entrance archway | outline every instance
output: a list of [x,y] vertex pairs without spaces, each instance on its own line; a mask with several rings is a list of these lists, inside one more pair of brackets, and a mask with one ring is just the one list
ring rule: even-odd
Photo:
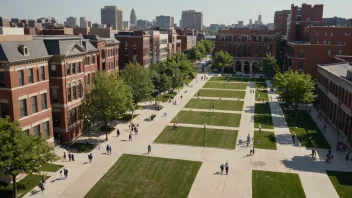
[[255,74],[259,72],[259,65],[257,63],[253,63],[252,68],[252,72],[255,73]]
[[241,61],[237,61],[235,64],[235,71],[237,72],[241,72],[242,68],[242,62]]
[[250,67],[249,69],[250,65],[248,61],[245,61],[244,64],[244,71],[243,72],[247,74],[249,74],[249,71]]

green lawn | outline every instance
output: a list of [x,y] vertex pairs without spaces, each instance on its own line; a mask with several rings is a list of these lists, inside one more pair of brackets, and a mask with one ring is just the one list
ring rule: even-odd
[[[255,82],[266,82],[266,79],[258,78],[241,77],[230,77],[230,83],[231,81],[240,82],[246,82],[250,81]],[[212,77],[208,80],[211,81],[227,81],[228,76],[222,76],[218,77]]]
[[261,102],[263,97],[264,97],[264,101],[269,101],[269,99],[268,95],[267,90],[255,90],[255,100],[258,101],[258,96],[260,96],[260,100]]
[[205,99],[192,99],[186,104],[185,108],[205,109],[210,109],[210,105],[214,105],[216,110],[223,110],[242,111],[244,102],[242,101],[225,100],[221,100],[215,99],[217,100]]
[[172,98],[176,96],[178,94],[175,92],[169,92],[169,93],[162,95],[157,96],[155,97],[155,101],[158,101],[165,102],[170,98]]
[[285,173],[265,171],[253,170],[252,173],[252,197],[255,198],[306,198],[303,188],[298,174],[289,173]]
[[44,166],[43,165],[40,169],[39,167],[39,171],[51,172],[55,172],[59,170],[63,167],[63,165],[53,164],[48,164]]
[[[172,126],[166,126],[162,132],[157,138],[154,142],[160,143],[179,144],[197,146],[204,146],[204,128],[178,127],[174,130]],[[233,130],[211,129],[206,129],[206,146],[209,147],[227,148],[236,149],[236,143],[238,131]]]
[[272,119],[271,115],[267,115],[255,114],[254,117],[254,126],[255,128],[259,128],[259,125],[261,125],[261,128],[268,129],[273,129],[273,126]]
[[[29,174],[24,178],[17,182],[17,189],[18,197],[22,197],[30,191],[39,184],[39,183],[42,179],[42,177],[41,175],[33,174]],[[12,182],[11,184],[3,186],[0,186],[0,197],[3,198],[7,198],[12,197]]]
[[352,172],[348,172],[330,171],[326,171],[329,178],[336,190],[340,198],[350,198],[352,194]]
[[201,89],[194,95],[197,96],[199,91],[200,95],[200,97],[209,97],[226,98],[237,98],[244,99],[245,95],[246,92],[244,91],[220,90],[213,90],[205,89]]
[[203,87],[204,88],[209,88],[226,89],[238,89],[245,90],[247,86],[247,83],[229,83],[223,82],[225,83],[215,82],[216,83],[211,82],[207,82]]
[[241,115],[241,114],[226,113],[210,112],[206,112],[186,111],[180,111],[171,122],[173,123],[176,121],[176,117],[178,119],[178,123],[195,124],[203,125],[205,123],[208,125],[221,126],[238,127],[240,123]]
[[293,113],[293,111],[286,110],[284,111],[285,117],[291,133],[295,133],[302,146],[308,147],[312,147],[330,149],[330,146],[321,133],[321,132],[316,125],[308,113],[308,112],[302,110],[298,111],[297,120],[296,117]]
[[271,111],[269,103],[255,103],[255,114],[264,114],[271,115]]
[[255,84],[255,88],[263,89],[267,89],[267,84],[262,82],[258,82],[256,83]]
[[176,198],[182,198],[187,197],[197,174],[203,162],[180,160],[142,156],[123,154],[118,160],[110,169],[85,196],[85,198],[94,198],[98,197],[111,198],[117,197],[122,198],[140,197],[157,198],[167,197]]
[[[276,139],[274,133],[275,132],[268,132],[264,131],[258,132],[260,131],[254,131],[254,142],[255,148],[264,149],[277,150],[276,143]],[[259,139],[260,139],[260,144],[257,143]],[[260,135],[260,138],[259,137]]]

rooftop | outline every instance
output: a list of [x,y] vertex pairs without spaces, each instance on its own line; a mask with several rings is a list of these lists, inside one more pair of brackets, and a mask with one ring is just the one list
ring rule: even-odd
[[351,63],[345,62],[340,63],[326,64],[321,64],[317,66],[323,69],[340,77],[345,78],[346,78],[348,69],[349,70],[352,70],[352,66]]

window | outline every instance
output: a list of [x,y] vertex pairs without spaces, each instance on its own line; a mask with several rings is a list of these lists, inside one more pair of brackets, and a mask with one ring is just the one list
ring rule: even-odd
[[338,52],[340,56],[342,54],[342,50],[340,50]]
[[42,110],[48,109],[47,108],[47,100],[46,93],[42,93],[44,94],[41,94],[41,102]]
[[77,73],[81,73],[81,62],[78,62],[77,65]]
[[72,63],[72,74],[75,74],[76,72],[76,63]]
[[92,56],[92,64],[95,64],[95,56]]
[[56,77],[56,65],[51,65],[50,76],[52,77]]
[[299,63],[299,71],[303,71],[304,67],[304,63],[300,62],[302,63]]
[[31,68],[32,69],[28,69],[28,81],[29,83],[33,83],[33,69]]
[[50,102],[54,103],[58,103],[58,90],[54,88],[53,87],[50,91],[51,95],[51,99],[52,101]]
[[333,32],[332,33],[331,31],[330,36],[333,36]]
[[341,45],[341,41],[338,41],[338,44]]
[[328,56],[331,56],[331,50],[328,50]]
[[300,50],[300,58],[304,58],[305,56],[305,51],[304,50]]
[[4,118],[9,115],[9,112],[8,103],[0,103],[0,117]]
[[40,135],[40,125],[37,125],[33,127],[33,135],[38,136]]
[[67,75],[70,75],[71,73],[71,64],[66,64]]
[[53,126],[56,127],[60,127],[60,112],[52,112],[53,122]]
[[346,45],[346,41],[345,40],[343,44]]
[[89,73],[88,76],[87,83],[90,84],[91,75]]
[[40,78],[41,80],[45,80],[45,73],[44,66],[43,66],[41,67],[40,68]]
[[329,42],[328,40],[328,44],[331,44],[330,40]]
[[25,85],[24,84],[24,77],[23,70],[19,70],[18,72],[18,76],[19,86]]
[[71,94],[71,84],[68,84],[67,87],[67,98],[68,102],[71,102],[72,101]]
[[317,41],[317,44],[319,44],[319,41]]
[[90,65],[90,57],[86,57],[86,65]]
[[324,44],[326,44],[326,41],[324,39]]
[[321,33],[317,32],[316,31],[315,36],[319,36],[319,34]]
[[20,99],[20,112],[21,118],[27,116],[27,110],[26,99],[22,99],[21,101]]
[[81,81],[79,81],[78,90],[78,97],[81,98],[83,94],[82,93],[82,85]]
[[37,101],[37,96],[34,96],[32,97],[31,98],[32,112],[33,114],[38,112]]
[[47,122],[42,123],[42,127],[43,131],[42,136],[43,139],[48,139],[50,138],[49,125],[49,121],[45,121]]
[[5,73],[4,72],[0,72],[0,87],[5,87],[6,86],[5,83]]
[[73,98],[74,100],[77,99],[77,88],[76,83],[73,83],[72,89],[73,91]]
[[325,36],[327,36],[327,32],[325,32]]
[[29,136],[29,129],[25,129],[27,130],[24,130],[24,133]]

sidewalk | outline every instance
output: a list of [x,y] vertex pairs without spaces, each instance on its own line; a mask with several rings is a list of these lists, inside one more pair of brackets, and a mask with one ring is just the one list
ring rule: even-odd
[[[226,100],[239,101],[243,101],[246,99],[232,98],[221,98],[221,100]],[[209,99],[216,100],[220,100],[220,97],[201,97],[200,95],[199,99]],[[198,99],[198,97],[196,96],[191,97],[194,99]]]
[[[212,129],[216,129],[231,130],[239,130],[239,128],[238,127],[234,127],[218,126],[210,125],[206,125],[207,128]],[[179,123],[175,126],[182,127],[200,128],[204,128],[204,125],[190,124]],[[168,126],[173,126],[173,123],[169,123],[169,124],[166,125]]]
[[185,111],[189,111],[192,110],[190,111],[203,112],[213,112],[218,113],[216,112],[221,113],[229,113],[238,114],[242,114],[242,111],[234,111],[224,110],[210,109],[212,110],[208,109],[199,109],[187,108],[183,108],[181,109]]

